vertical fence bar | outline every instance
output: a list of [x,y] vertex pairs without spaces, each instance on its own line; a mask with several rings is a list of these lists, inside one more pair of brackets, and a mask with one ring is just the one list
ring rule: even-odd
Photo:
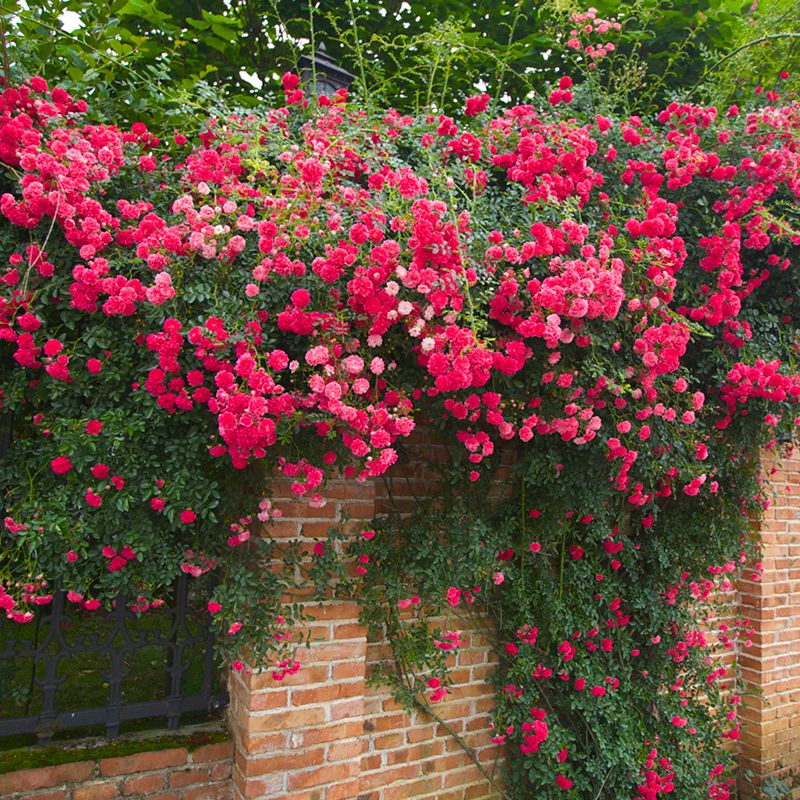
[[[42,708],[39,715],[36,733],[39,745],[48,744],[55,732],[55,721],[57,716],[56,703],[56,695],[59,683],[58,676],[58,667],[63,649],[63,641],[60,636],[62,619],[64,614],[64,595],[60,592],[54,596],[48,609],[42,613],[41,625],[45,630],[42,644],[38,644],[38,656],[34,658],[34,670],[32,683],[37,683],[41,686]],[[35,676],[40,662],[43,664],[44,672],[43,677],[37,680]],[[51,652],[51,647],[54,642],[57,646],[57,652]]]
[[184,669],[183,660],[184,648],[180,634],[185,632],[187,608],[188,586],[188,578],[184,573],[176,581],[174,585],[173,615],[170,641],[167,651],[167,659],[169,679],[169,690],[167,714],[167,725],[170,730],[178,729],[180,722],[180,702],[182,677]]
[[[125,646],[126,634],[126,616],[127,610],[126,599],[121,596],[116,599],[112,617],[113,621],[112,633],[108,640],[111,660],[111,666],[107,677],[109,685],[108,698],[105,709],[106,715],[106,734],[109,739],[117,738],[121,720],[123,666],[126,650]],[[118,638],[122,639],[123,647],[115,647]]]

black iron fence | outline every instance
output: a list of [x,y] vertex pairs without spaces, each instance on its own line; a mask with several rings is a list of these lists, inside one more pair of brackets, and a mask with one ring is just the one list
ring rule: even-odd
[[110,612],[85,612],[67,602],[65,593],[56,593],[50,606],[31,623],[23,625],[6,621],[0,622],[0,737],[34,734],[39,743],[47,744],[58,731],[80,728],[95,730],[104,727],[107,738],[117,737],[123,722],[157,718],[170,729],[177,729],[185,715],[195,712],[212,713],[227,705],[227,696],[218,679],[213,660],[213,635],[206,606],[207,588],[202,592],[202,583],[183,575],[177,580],[164,606],[138,616],[121,597]]

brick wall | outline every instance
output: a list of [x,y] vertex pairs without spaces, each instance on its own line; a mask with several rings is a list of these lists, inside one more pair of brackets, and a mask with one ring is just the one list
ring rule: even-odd
[[90,760],[0,774],[0,797],[6,800],[123,800],[229,800],[232,794],[231,771],[232,742],[224,742],[202,746],[192,750],[182,747]]
[[[750,648],[745,649],[740,658],[741,677],[755,695],[746,698],[742,712],[744,727],[741,736],[740,763],[742,770],[741,799],[761,797],[770,783],[779,780],[795,791],[790,795],[793,800],[800,797],[800,453],[781,459],[766,454],[761,467],[769,481],[772,499],[760,525],[763,574],[759,581],[745,580],[741,583],[741,613],[752,621],[755,631]],[[752,780],[745,777],[745,770],[753,773]]]
[[[382,642],[368,642],[365,629],[357,623],[358,609],[353,604],[330,602],[313,607],[315,643],[297,653],[304,663],[300,672],[277,682],[269,674],[233,675],[231,713],[237,749],[234,768],[235,797],[300,800],[399,800],[403,798],[479,799],[496,797],[496,793],[465,751],[440,724],[421,711],[408,714],[381,687],[367,686],[366,679],[373,665],[386,656]],[[484,680],[492,668],[488,648],[477,632],[468,632],[455,664],[454,675],[457,684],[450,699],[436,706],[436,713],[457,733],[490,773],[500,766],[493,764],[499,749],[489,741],[488,716],[493,700],[493,688]]]
[[[300,653],[305,668],[281,687],[264,677],[236,678],[241,685],[235,693],[240,719],[252,708],[264,721],[243,723],[237,734],[240,751],[233,777],[239,797],[284,797],[294,800],[398,800],[405,798],[495,798],[499,794],[459,745],[438,723],[419,712],[408,715],[381,689],[365,682],[375,664],[387,656],[384,643],[370,641],[357,623],[357,607],[331,602],[316,609],[315,635],[318,639],[310,654]],[[740,679],[751,691],[741,712],[745,725],[740,740],[741,800],[761,797],[778,779],[794,789],[793,800],[800,799],[800,457],[790,457],[781,464],[769,457],[763,465],[776,495],[760,526],[763,548],[763,575],[760,581],[742,580],[740,616],[750,619],[755,630],[750,647],[741,652]],[[390,481],[392,499],[382,481],[358,486],[343,484],[334,490],[335,501],[309,519],[297,504],[277,502],[295,515],[282,522],[284,535],[317,538],[346,510],[354,520],[388,512],[390,505],[406,514],[413,509],[417,499],[435,493],[436,474],[413,462],[413,456]],[[456,686],[450,700],[436,709],[492,774],[498,774],[502,752],[489,742],[487,727],[494,697],[486,679],[493,669],[493,653],[473,630],[455,665]]]
[[[487,776],[500,777],[502,750],[490,742],[488,725],[494,691],[487,679],[494,667],[494,653],[475,629],[463,632],[464,645],[453,658],[454,689],[447,701],[434,707],[437,714],[462,740],[469,752],[451,736],[445,726],[421,710],[408,714],[393,701],[386,689],[368,682],[374,667],[389,656],[385,642],[371,640],[359,622],[356,604],[333,600],[310,606],[312,646],[298,650],[303,669],[279,682],[268,674],[232,674],[229,720],[234,742],[207,746],[191,751],[181,747],[120,757],[91,760],[0,775],[0,796],[6,800],[237,800],[248,798],[292,800],[492,800],[500,796]],[[763,464],[776,495],[761,524],[763,575],[761,581],[742,580],[740,614],[750,619],[756,631],[740,659],[741,678],[753,691],[741,711],[746,726],[741,733],[741,800],[763,797],[765,789],[779,780],[794,788],[792,800],[800,799],[800,456],[779,462],[769,457]],[[382,480],[360,484],[344,481],[329,487],[329,505],[313,511],[289,495],[275,499],[285,515],[271,530],[278,538],[297,538],[310,548],[346,510],[355,527],[390,508],[389,491]],[[435,475],[409,461],[391,482],[391,502],[404,513],[412,510],[417,498],[435,491]],[[443,627],[462,627],[464,622],[443,621]]]
[[[367,689],[359,789],[359,797],[371,800],[400,800],[404,798],[428,798],[440,800],[462,800],[499,797],[492,785],[465,752],[462,745],[437,721],[421,711],[408,714],[378,687]],[[494,666],[493,655],[478,632],[470,631],[462,637],[464,644],[457,655],[451,674],[453,681],[452,694],[446,701],[435,706],[435,712],[463,741],[490,775],[500,778],[502,749],[490,742],[488,724],[494,701],[493,688],[487,679]],[[377,644],[367,649],[368,668],[385,655]]]
[[[499,796],[472,759],[477,759],[487,773],[499,772],[498,747],[490,742],[489,717],[493,702],[493,687],[485,680],[493,668],[489,647],[477,631],[465,631],[463,645],[453,663],[454,691],[448,700],[436,706],[436,713],[462,740],[469,754],[441,724],[420,710],[408,715],[382,687],[367,684],[374,666],[389,656],[384,641],[369,641],[366,628],[358,623],[359,607],[351,602],[329,601],[305,608],[315,620],[309,627],[313,645],[296,653],[303,666],[298,673],[276,682],[269,673],[232,675],[230,719],[236,745],[233,779],[236,798],[280,798],[284,800],[400,800],[406,798],[453,800],[480,800]],[[285,516],[270,529],[273,536],[296,538],[311,548],[314,539],[324,538],[329,527],[346,512],[355,527],[388,509],[386,486],[381,480],[360,484],[344,481],[327,486],[328,505],[315,511],[285,495],[274,500]],[[393,499],[407,511],[413,506],[413,495],[430,493],[433,477],[411,466],[398,480]]]

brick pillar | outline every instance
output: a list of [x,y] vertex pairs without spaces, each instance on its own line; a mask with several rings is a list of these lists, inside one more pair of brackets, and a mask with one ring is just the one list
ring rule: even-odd
[[[298,647],[294,656],[303,664],[299,672],[276,682],[270,672],[232,673],[230,718],[235,742],[234,797],[291,800],[354,800],[358,797],[363,728],[367,639],[365,628],[358,624],[359,607],[353,603],[334,600],[306,605],[306,611],[314,620],[308,627],[312,647]],[[274,497],[274,504],[285,516],[269,528],[272,536],[303,541],[310,551],[314,540],[325,537],[330,526],[337,524],[344,511],[354,524],[373,518],[375,485],[344,481],[328,484],[326,493],[328,505],[317,510],[289,495]]]
[[[488,773],[498,778],[504,751],[491,742],[490,718],[495,692],[489,678],[496,663],[496,654],[478,630],[463,631],[464,646],[452,657],[454,663],[452,696],[434,711],[468,746],[468,754],[446,729],[423,712],[406,713],[391,697],[388,688],[364,683],[376,666],[391,656],[388,645],[379,638],[368,641],[366,629],[357,623],[359,610],[356,603],[333,600],[305,606],[311,617],[312,648],[298,647],[295,657],[303,664],[298,673],[276,682],[269,673],[232,673],[230,719],[235,745],[233,779],[235,800],[497,800],[499,792],[474,763],[477,758]],[[418,499],[435,493],[438,474],[424,465],[411,447],[406,464],[393,471],[391,500],[382,479],[359,485],[350,480],[326,485],[327,506],[315,510],[286,492],[274,498],[274,505],[285,514],[281,520],[269,527],[273,537],[299,540],[310,552],[314,539],[325,538],[329,527],[348,517],[356,536],[363,522],[394,509],[409,514],[417,508]],[[442,446],[420,439],[426,459],[447,457]],[[442,622],[449,628],[462,626],[455,619]]]
[[357,624],[358,608],[352,604],[332,602],[314,607],[315,622],[309,627],[314,640],[310,649],[302,648],[297,652],[303,668],[297,673],[276,682],[269,673],[235,674],[231,682],[231,714],[236,750],[233,778],[237,798],[281,798],[287,800],[351,800],[358,796],[366,661],[366,637],[364,628]]
[[[758,695],[746,698],[741,712],[744,725],[740,741],[741,799],[763,797],[762,788],[779,779],[793,789],[792,798],[800,798],[800,457],[795,455],[778,460],[773,454],[765,454],[762,460],[762,469],[771,491],[771,503],[760,524],[763,573],[760,581],[743,580],[741,584],[741,614],[752,621],[755,633],[752,637],[752,646],[744,649],[740,657],[741,676],[746,685]],[[753,773],[751,781],[745,775],[746,770]]]

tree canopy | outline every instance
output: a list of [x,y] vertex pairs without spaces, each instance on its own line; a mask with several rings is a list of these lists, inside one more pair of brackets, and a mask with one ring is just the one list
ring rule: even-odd
[[[479,89],[516,103],[540,96],[553,77],[574,70],[576,60],[588,60],[585,47],[603,43],[603,32],[579,30],[580,50],[564,47],[575,24],[573,15],[587,10],[567,0],[534,3],[509,0],[488,4],[470,0],[446,0],[433,4],[415,0],[377,2],[320,0],[312,4],[275,0],[121,0],[99,3],[92,0],[56,0],[48,4],[5,0],[3,10],[6,79],[20,80],[35,73],[91,100],[96,113],[117,119],[173,120],[193,107],[214,113],[217,100],[251,108],[275,100],[278,75],[294,69],[300,56],[323,42],[334,59],[355,75],[364,96],[376,104],[412,111],[459,102]],[[693,93],[693,100],[729,101],[756,83],[770,84],[788,68],[799,45],[800,14],[796,3],[782,0],[759,4],[743,0],[688,0],[684,2],[597,0],[597,18],[619,21],[625,33],[613,58],[598,68],[595,81],[623,112],[653,110],[674,98]]]

